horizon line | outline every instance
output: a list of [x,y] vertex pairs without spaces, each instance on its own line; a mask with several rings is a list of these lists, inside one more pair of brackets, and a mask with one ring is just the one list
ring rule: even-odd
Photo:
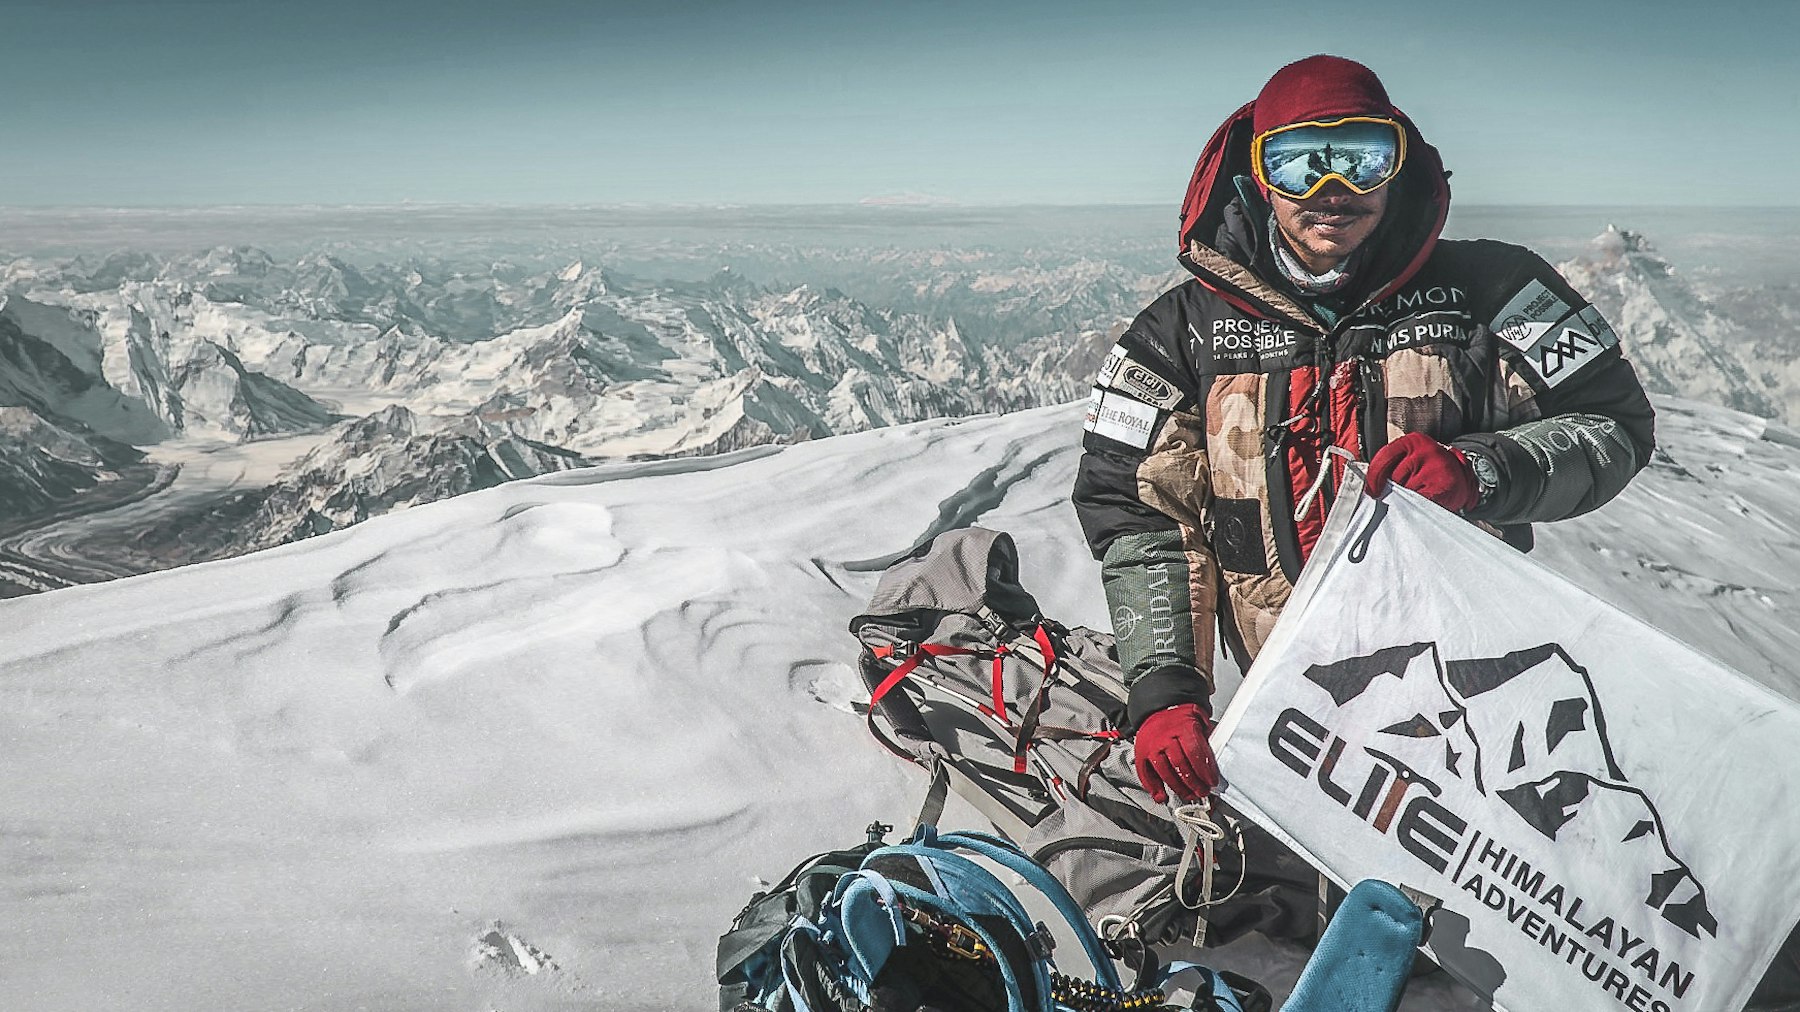
[[[555,210],[618,211],[721,211],[806,209],[819,210],[849,210],[878,214],[1047,209],[1165,209],[1174,205],[1174,201],[1023,202],[966,203],[949,201],[917,203],[868,201],[745,202],[697,202],[693,201],[592,203],[548,202],[431,202],[414,201],[336,204],[323,202],[183,204],[0,204],[0,213],[73,212],[140,213],[151,212],[328,211]],[[1451,208],[1577,210],[1618,208],[1668,210],[1733,210],[1798,211],[1800,204],[1776,205],[1753,203],[1661,203],[1465,202]]]

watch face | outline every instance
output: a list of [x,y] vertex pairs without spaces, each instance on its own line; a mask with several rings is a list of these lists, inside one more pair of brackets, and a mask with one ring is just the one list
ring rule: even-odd
[[1479,483],[1489,489],[1497,488],[1499,479],[1497,468],[1494,462],[1484,455],[1476,453],[1465,454]]

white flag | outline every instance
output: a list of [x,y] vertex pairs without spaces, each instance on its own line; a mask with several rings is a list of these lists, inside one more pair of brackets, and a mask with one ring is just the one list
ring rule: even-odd
[[1353,475],[1288,607],[1221,721],[1216,738],[1227,802],[1273,832],[1343,885],[1375,877],[1439,898],[1428,948],[1445,969],[1509,1012],[1712,1012],[1741,1009],[1800,912],[1800,707],[1597,599],[1462,520],[1401,488],[1370,501]]

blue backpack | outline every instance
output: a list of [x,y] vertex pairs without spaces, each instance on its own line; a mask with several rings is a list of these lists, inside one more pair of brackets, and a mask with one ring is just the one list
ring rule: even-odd
[[[949,1012],[1143,1012],[1166,1007],[1161,985],[1178,971],[1199,974],[1193,1008],[1213,1012],[1255,1012],[1268,1009],[1268,993],[1242,977],[1227,977],[1190,963],[1144,974],[1130,989],[1121,982],[1107,949],[1088,924],[1079,906],[1054,877],[1005,839],[976,832],[941,833],[923,824],[907,843],[870,850],[854,870],[845,871],[815,910],[796,909],[790,921],[748,952],[741,940],[728,967],[721,948],[720,981],[733,983],[728,1007],[747,1012],[853,1012],[924,1009]],[[1015,874],[1047,898],[1071,930],[1093,972],[1092,980],[1060,972],[1052,954],[1055,942],[1045,925],[1034,922],[1009,887],[965,854],[980,856]],[[738,919],[751,919],[755,901]]]

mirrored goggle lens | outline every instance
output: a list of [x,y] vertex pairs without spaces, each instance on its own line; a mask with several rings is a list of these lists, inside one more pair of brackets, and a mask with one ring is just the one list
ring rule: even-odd
[[1321,127],[1305,126],[1270,134],[1262,141],[1261,160],[1267,184],[1278,191],[1302,196],[1330,174],[1339,174],[1360,190],[1368,190],[1389,180],[1399,169],[1400,142],[1397,128],[1390,123],[1356,122]]

